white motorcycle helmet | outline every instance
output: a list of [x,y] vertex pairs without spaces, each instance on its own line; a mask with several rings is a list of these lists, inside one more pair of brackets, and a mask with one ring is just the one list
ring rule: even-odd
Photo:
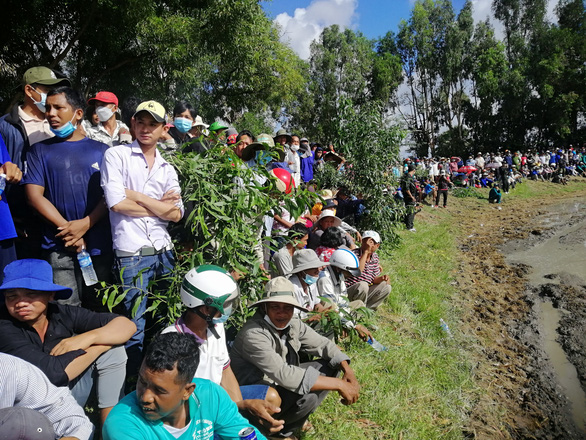
[[329,262],[331,266],[334,266],[349,272],[352,276],[358,276],[362,273],[359,268],[359,261],[357,256],[351,251],[347,249],[340,248],[334,251],[331,256]]
[[222,318],[214,319],[214,323],[225,322],[230,316],[237,303],[239,296],[239,289],[237,284],[229,272],[222,268],[214,265],[203,265],[191,269],[186,275],[181,286],[180,293],[183,304],[188,308],[193,309],[203,305],[216,308],[222,314]]

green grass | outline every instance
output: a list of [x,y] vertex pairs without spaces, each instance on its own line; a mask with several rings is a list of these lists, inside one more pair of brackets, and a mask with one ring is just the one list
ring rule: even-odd
[[[468,344],[458,333],[458,312],[450,303],[459,293],[452,284],[460,255],[457,245],[458,229],[449,210],[424,208],[425,214],[416,217],[417,234],[401,230],[402,244],[388,255],[381,255],[384,272],[391,276],[393,290],[385,305],[377,312],[378,330],[374,332],[375,338],[388,347],[389,352],[377,353],[363,342],[355,341],[344,345],[362,387],[360,399],[355,405],[348,407],[340,404],[338,393],[331,393],[310,420],[316,428],[303,436],[303,440],[362,439],[400,439],[405,440],[462,439],[467,415],[482,389],[474,382],[468,356],[463,347]],[[586,190],[586,179],[574,179],[566,186],[550,183],[527,181],[503,196],[503,205],[513,206],[517,200],[534,199],[536,203],[547,198],[574,192],[578,195]],[[473,211],[487,204],[488,189],[479,189],[465,199],[451,199],[448,204]],[[440,328],[440,317],[447,322],[455,335],[455,339],[447,339]],[[478,198],[478,194],[485,195],[484,201]]]
[[[311,418],[315,430],[305,435],[303,439],[461,439],[466,410],[470,406],[467,395],[472,387],[470,369],[464,354],[457,346],[456,312],[449,305],[449,300],[455,293],[451,283],[457,264],[457,250],[449,213],[443,210],[433,214],[433,221],[417,224],[418,233],[402,232],[403,244],[390,255],[383,257],[382,265],[391,277],[393,290],[386,304],[378,312],[378,329],[373,333],[376,338],[389,348],[388,352],[378,353],[362,342],[356,341],[345,346],[362,387],[361,396],[357,404],[347,407],[340,404],[337,393],[331,393],[323,404]],[[448,322],[456,335],[455,340],[447,339],[439,324],[440,317]]]

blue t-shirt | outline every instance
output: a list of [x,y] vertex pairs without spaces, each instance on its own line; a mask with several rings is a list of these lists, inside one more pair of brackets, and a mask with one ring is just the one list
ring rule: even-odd
[[[4,191],[1,196],[0,205],[0,241],[16,237],[16,233],[10,210],[7,201]],[[11,161],[10,157],[5,144],[1,136],[0,137],[0,165]]]
[[[67,141],[54,137],[33,145],[27,156],[27,172],[23,180],[23,184],[35,184],[45,188],[44,195],[55,207],[66,220],[70,221],[84,218],[94,210],[98,203],[102,203],[103,192],[100,183],[100,167],[103,157],[108,145],[87,138],[77,141]],[[93,256],[112,252],[112,241],[108,215],[106,215],[84,235],[87,251]],[[64,250],[63,241],[54,237],[59,231],[52,225],[44,223],[42,248],[48,250]]]
[[[186,432],[180,436],[178,440],[212,440],[217,433],[223,440],[238,440],[240,430],[251,426],[247,420],[238,412],[238,408],[223,388],[209,380],[194,378],[193,381],[196,385],[195,389],[189,399],[189,410],[190,424]],[[144,417],[135,391],[123,398],[112,410],[105,421],[102,433],[104,440],[174,440],[173,436],[164,428],[162,420],[151,422]],[[262,434],[256,430],[257,440],[267,440]]]

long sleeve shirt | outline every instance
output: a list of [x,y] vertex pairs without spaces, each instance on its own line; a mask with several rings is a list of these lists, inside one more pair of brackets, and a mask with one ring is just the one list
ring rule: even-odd
[[58,438],[65,437],[72,437],[82,440],[89,439],[93,431],[93,425],[86,416],[83,410],[77,403],[67,388],[54,386],[38,368],[16,357],[0,353],[0,408],[15,407],[23,407],[39,411],[49,419]]

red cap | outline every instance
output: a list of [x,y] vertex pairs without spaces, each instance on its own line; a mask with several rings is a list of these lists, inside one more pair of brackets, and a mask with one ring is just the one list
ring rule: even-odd
[[118,99],[114,93],[105,91],[99,91],[96,96],[88,100],[88,104],[89,104],[93,101],[100,101],[106,103],[112,103],[118,106]]

